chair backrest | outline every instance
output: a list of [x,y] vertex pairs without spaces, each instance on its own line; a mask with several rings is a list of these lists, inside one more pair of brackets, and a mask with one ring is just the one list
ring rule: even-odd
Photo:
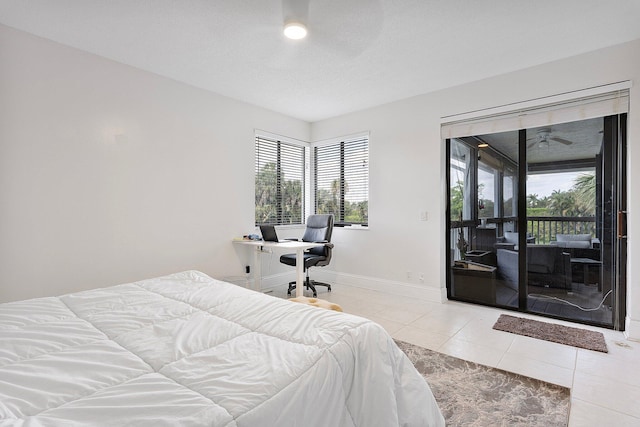
[[[333,215],[329,214],[317,214],[311,215],[307,218],[306,228],[302,240],[308,242],[330,242],[332,233],[334,220],[333,219]],[[330,249],[326,247],[320,246],[319,247],[311,248],[308,252],[322,256],[327,256]]]
[[558,261],[562,255],[562,250],[560,247],[552,245],[527,245],[528,271],[550,274],[555,272]]
[[519,237],[518,232],[505,232],[504,235],[504,241],[507,243],[511,243],[515,245],[519,245]]
[[[513,249],[518,250],[519,242],[519,232],[505,232],[504,235],[497,238],[497,243],[502,243],[514,245]],[[527,244],[531,244],[535,243],[535,238],[530,233],[526,233],[526,240]]]

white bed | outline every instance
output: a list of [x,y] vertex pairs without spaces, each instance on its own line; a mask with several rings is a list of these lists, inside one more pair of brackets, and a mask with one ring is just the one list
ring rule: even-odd
[[290,302],[212,279],[203,273],[191,271],[139,282],[61,296],[0,304],[0,426],[100,425],[169,426],[439,426],[445,423],[426,382],[381,326],[362,318]]

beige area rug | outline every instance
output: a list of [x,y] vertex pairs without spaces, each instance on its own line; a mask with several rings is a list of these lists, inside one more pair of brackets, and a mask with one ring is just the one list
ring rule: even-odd
[[607,353],[608,351],[604,336],[601,332],[593,331],[529,319],[505,315],[501,315],[493,327],[494,329],[544,340],[581,348]]
[[540,426],[548,427],[568,425],[570,402],[570,392],[567,388],[456,358],[404,342],[396,340],[397,345],[405,352],[416,368],[428,382],[445,419],[447,426],[472,426],[477,427],[492,426]]

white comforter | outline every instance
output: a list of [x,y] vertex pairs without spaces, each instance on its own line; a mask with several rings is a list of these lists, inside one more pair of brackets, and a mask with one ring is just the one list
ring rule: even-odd
[[0,425],[35,426],[116,425],[147,426],[436,426],[445,424],[428,385],[381,327],[367,319],[282,300],[215,280],[199,272],[191,271],[150,280],[61,296],[0,304]]

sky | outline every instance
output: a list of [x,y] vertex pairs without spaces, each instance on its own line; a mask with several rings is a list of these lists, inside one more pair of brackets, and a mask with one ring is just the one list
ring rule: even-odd
[[[584,171],[578,172],[570,172],[543,174],[530,174],[527,178],[527,194],[537,194],[539,199],[549,196],[556,190],[563,191],[567,191],[571,189],[577,176],[585,173]],[[492,190],[493,175],[480,173],[478,177],[479,184],[484,184],[483,198],[493,200],[494,196]]]
[[[573,186],[576,178],[581,175],[590,172],[582,171],[567,172],[543,174],[529,174],[527,178],[527,194],[537,194],[540,199],[551,195],[555,190],[564,191],[570,190]],[[493,178],[492,174],[479,172],[478,177],[478,184],[484,184],[483,198],[493,200],[494,197],[492,189]],[[451,182],[453,183],[463,179],[463,173],[452,169],[451,174]]]
[[562,172],[564,173],[542,174],[530,174],[527,178],[527,194],[537,194],[539,199],[551,195],[554,190],[567,191],[571,189],[574,183],[576,177],[586,172]]

